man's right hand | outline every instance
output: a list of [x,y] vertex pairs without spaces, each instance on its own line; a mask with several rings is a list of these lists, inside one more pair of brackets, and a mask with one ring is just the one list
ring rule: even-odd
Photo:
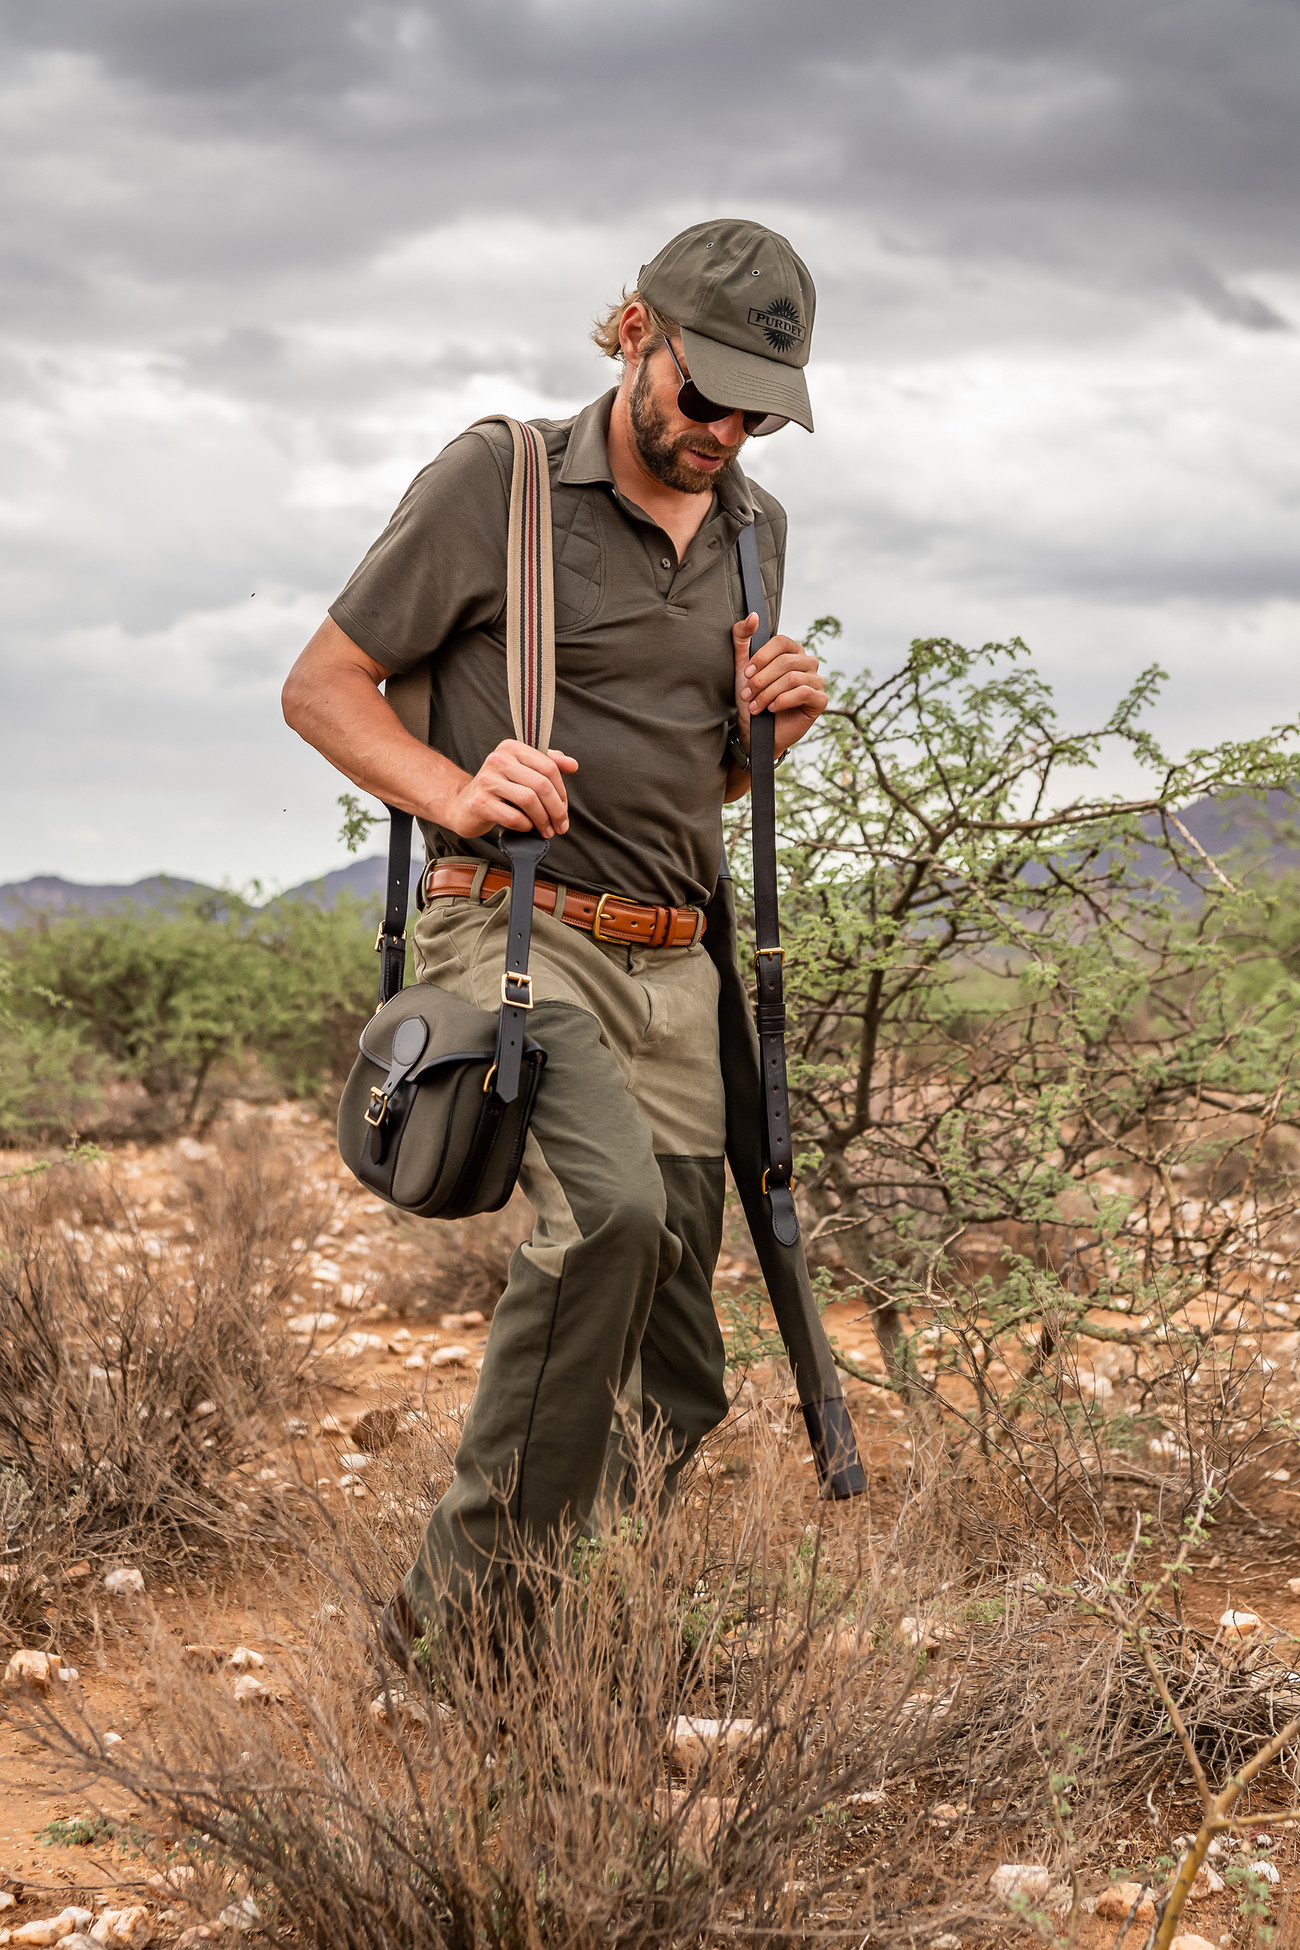
[[534,828],[547,840],[568,831],[567,794],[563,775],[577,771],[579,762],[554,748],[545,753],[514,739],[506,739],[491,752],[477,773],[454,793],[446,809],[438,814],[438,823],[464,838],[476,838],[499,826],[518,831]]

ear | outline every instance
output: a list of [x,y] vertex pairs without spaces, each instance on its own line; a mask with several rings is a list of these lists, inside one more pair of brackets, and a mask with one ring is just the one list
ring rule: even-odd
[[653,335],[645,306],[639,301],[633,301],[625,307],[619,324],[619,341],[626,367],[633,371],[640,363],[642,345]]

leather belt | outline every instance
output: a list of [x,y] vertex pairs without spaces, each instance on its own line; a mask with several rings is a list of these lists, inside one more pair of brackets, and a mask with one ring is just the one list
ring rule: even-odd
[[[609,893],[597,895],[569,887],[563,889],[539,877],[534,886],[533,906],[555,915],[557,898],[564,893],[557,918],[567,925],[590,933],[598,941],[654,948],[694,946],[704,934],[705,918],[702,909],[644,905]],[[465,863],[432,862],[425,868],[422,905],[435,898],[474,897],[483,900],[511,886],[511,874],[498,868],[481,869]]]

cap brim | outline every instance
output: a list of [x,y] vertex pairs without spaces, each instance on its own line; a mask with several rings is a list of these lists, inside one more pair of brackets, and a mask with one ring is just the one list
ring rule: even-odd
[[761,411],[793,420],[812,433],[813,419],[803,370],[760,355],[744,352],[683,326],[680,334],[691,377],[704,397],[747,412]]

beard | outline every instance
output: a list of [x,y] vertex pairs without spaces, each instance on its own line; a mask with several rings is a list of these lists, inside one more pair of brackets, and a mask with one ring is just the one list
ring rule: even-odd
[[[667,417],[651,397],[648,360],[642,359],[634,380],[629,401],[629,414],[639,458],[648,472],[672,490],[689,493],[711,492],[719,479],[732,467],[744,441],[728,448],[701,427],[675,437],[669,436]],[[682,457],[687,447],[704,454],[725,457],[723,466],[703,474]]]

